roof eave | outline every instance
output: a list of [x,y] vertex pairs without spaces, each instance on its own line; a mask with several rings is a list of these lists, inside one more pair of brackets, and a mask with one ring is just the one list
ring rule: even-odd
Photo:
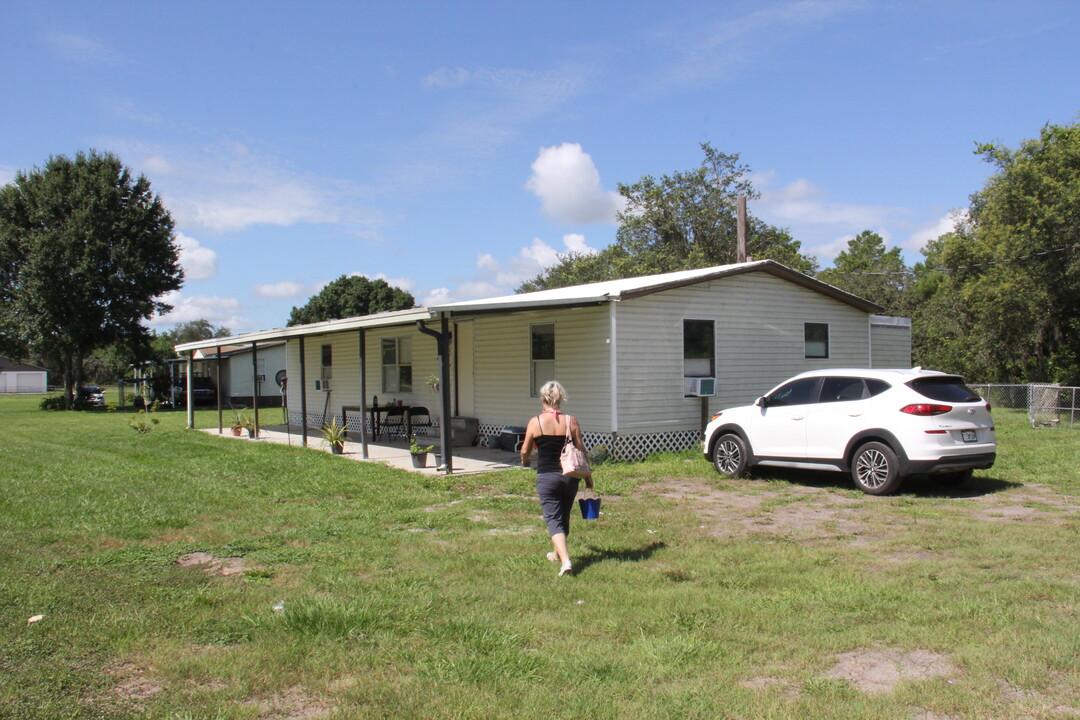
[[230,345],[247,344],[277,340],[287,340],[291,338],[331,334],[367,328],[414,324],[418,320],[428,320],[434,316],[429,308],[414,308],[406,311],[397,311],[372,315],[341,319],[235,335],[227,337],[203,340],[176,345],[174,349],[178,353],[190,352],[201,349]]

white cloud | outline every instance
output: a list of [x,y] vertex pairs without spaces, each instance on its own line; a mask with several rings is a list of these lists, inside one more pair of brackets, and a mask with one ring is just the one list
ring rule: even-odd
[[576,223],[614,223],[618,212],[625,206],[625,200],[617,192],[603,190],[599,173],[590,155],[584,152],[579,143],[563,143],[562,145],[542,148],[531,167],[533,172],[525,187],[539,198],[545,213],[559,220]]
[[[763,188],[757,204],[761,213],[779,219],[779,224],[802,223],[825,225],[840,225],[863,229],[879,225],[897,214],[898,208],[834,202],[828,199],[826,190],[805,179],[800,178],[781,188]],[[772,175],[761,175],[756,178],[770,178]]]
[[182,233],[177,233],[176,240],[180,247],[179,260],[184,270],[185,280],[198,280],[211,278],[217,276],[217,254],[212,250],[201,245],[199,241]]
[[149,322],[150,327],[168,328],[178,324],[204,319],[215,325],[224,326],[234,333],[243,332],[249,330],[250,321],[239,313],[243,308],[238,299],[213,296],[199,296],[185,297],[178,291],[163,296],[163,301],[173,305],[173,310],[166,315],[156,317]]
[[584,255],[590,255],[595,254],[599,251],[590,247],[586,244],[584,235],[573,233],[575,234],[568,234],[563,236],[564,243],[568,251]]
[[412,279],[406,278],[391,278],[382,273],[372,276],[360,273],[352,273],[352,275],[359,275],[372,280],[382,280],[392,287],[398,288],[405,291],[410,292],[416,287],[416,283]]
[[928,242],[953,231],[966,219],[968,211],[964,209],[951,212],[933,223],[915,230],[910,236],[908,241],[902,245],[904,249],[912,251],[921,251]]
[[[825,266],[830,265],[841,252],[847,251],[849,242],[855,238],[855,233],[842,235],[827,243],[814,245],[806,250],[813,255]],[[885,227],[879,227],[871,231],[882,237],[884,246],[888,249],[894,246],[892,233]]]
[[473,76],[472,72],[460,67],[448,68],[443,67],[433,72],[423,79],[422,85],[427,88],[445,89],[467,83]]
[[516,255],[501,262],[488,252],[477,255],[476,266],[480,276],[457,286],[453,291],[446,291],[452,300],[474,299],[512,294],[522,282],[532,279],[546,269],[558,263],[561,255],[571,252],[582,254],[594,254],[598,251],[588,246],[583,235],[572,233],[563,236],[563,250],[558,250],[539,238],[534,238],[530,244],[520,249]]
[[376,229],[383,221],[382,214],[366,206],[360,189],[345,182],[291,171],[280,167],[274,158],[253,151],[242,143],[228,142],[201,149],[164,149],[113,138],[107,142],[123,155],[139,158],[133,164],[136,169],[147,174],[164,198],[178,226],[218,233],[243,230],[256,225],[290,226],[305,223],[340,223],[363,235],[378,236]]
[[254,293],[257,297],[269,299],[278,299],[296,297],[304,294],[304,288],[301,284],[290,281],[283,281],[283,282],[264,284],[257,284],[254,289]]
[[448,288],[443,287],[430,290],[421,302],[422,305],[429,306],[444,304],[452,301],[451,291]]
[[123,54],[98,40],[93,38],[72,33],[58,33],[47,38],[48,42],[62,59],[80,63],[114,66],[124,64],[128,61]]

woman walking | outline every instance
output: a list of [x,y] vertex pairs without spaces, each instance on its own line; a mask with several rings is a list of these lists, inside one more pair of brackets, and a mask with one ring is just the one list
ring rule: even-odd
[[[567,397],[563,386],[556,381],[549,381],[541,387],[539,393],[542,404],[542,413],[529,421],[521,450],[522,466],[529,468],[533,446],[537,451],[537,475],[536,486],[543,514],[554,548],[548,555],[548,560],[560,562],[559,577],[572,572],[572,564],[568,553],[567,540],[570,529],[570,515],[580,480],[562,475],[560,456],[567,439],[568,427],[572,441],[582,452],[586,452],[581,436],[580,426],[575,418],[559,411],[561,404]],[[585,478],[587,487],[593,487],[591,475]]]

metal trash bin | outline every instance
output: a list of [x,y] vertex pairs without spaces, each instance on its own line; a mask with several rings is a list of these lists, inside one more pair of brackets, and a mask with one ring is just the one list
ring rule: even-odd
[[503,450],[511,452],[519,452],[523,443],[526,432],[526,427],[519,427],[514,426],[502,428],[500,438],[500,445]]

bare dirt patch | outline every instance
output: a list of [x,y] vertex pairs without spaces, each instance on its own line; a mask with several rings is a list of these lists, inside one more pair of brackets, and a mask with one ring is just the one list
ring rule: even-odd
[[899,683],[937,678],[949,679],[959,673],[947,656],[924,650],[905,651],[894,649],[874,649],[853,651],[839,655],[833,668],[826,673],[824,677],[848,681],[864,693],[890,693]]
[[800,539],[847,537],[850,542],[856,542],[872,530],[861,516],[866,500],[836,494],[832,489],[793,485],[780,489],[763,483],[754,488],[751,481],[727,481],[726,486],[736,483],[737,487],[716,488],[699,479],[680,479],[663,481],[643,488],[644,492],[688,505],[697,513],[703,530],[714,537],[726,538],[756,535]]
[[284,692],[268,696],[247,699],[243,704],[256,707],[260,718],[267,720],[314,720],[328,716],[335,711],[334,706],[322,699],[312,696],[299,687],[292,687]]
[[125,662],[107,667],[107,674],[114,679],[116,683],[111,690],[113,696],[121,701],[127,706],[137,708],[141,707],[144,701],[163,690],[162,685],[151,678],[147,669],[130,662]]
[[[908,528],[904,520],[876,510],[875,503],[888,503],[886,499],[852,495],[834,487],[772,483],[759,480],[727,479],[718,487],[701,478],[668,479],[642,486],[639,492],[675,502],[695,513],[704,532],[718,538],[751,537],[774,537],[805,542],[838,541],[855,548],[875,547],[892,540]],[[1062,525],[1072,522],[1080,510],[1080,498],[1060,494],[1045,486],[1030,484],[1007,492],[960,495],[948,502],[958,516],[986,522]],[[928,558],[897,556],[890,552],[882,558],[904,562]]]
[[1080,510],[1080,498],[1055,492],[1047,486],[1036,484],[1026,484],[1023,488],[1004,493],[993,493],[967,498],[975,506],[966,510],[969,517],[990,522],[1056,524],[1064,524]]
[[256,568],[247,565],[243,557],[232,557],[220,558],[210,553],[204,552],[195,552],[179,556],[176,561],[176,565],[183,567],[201,566],[207,574],[218,576],[232,576],[241,575],[247,570]]

